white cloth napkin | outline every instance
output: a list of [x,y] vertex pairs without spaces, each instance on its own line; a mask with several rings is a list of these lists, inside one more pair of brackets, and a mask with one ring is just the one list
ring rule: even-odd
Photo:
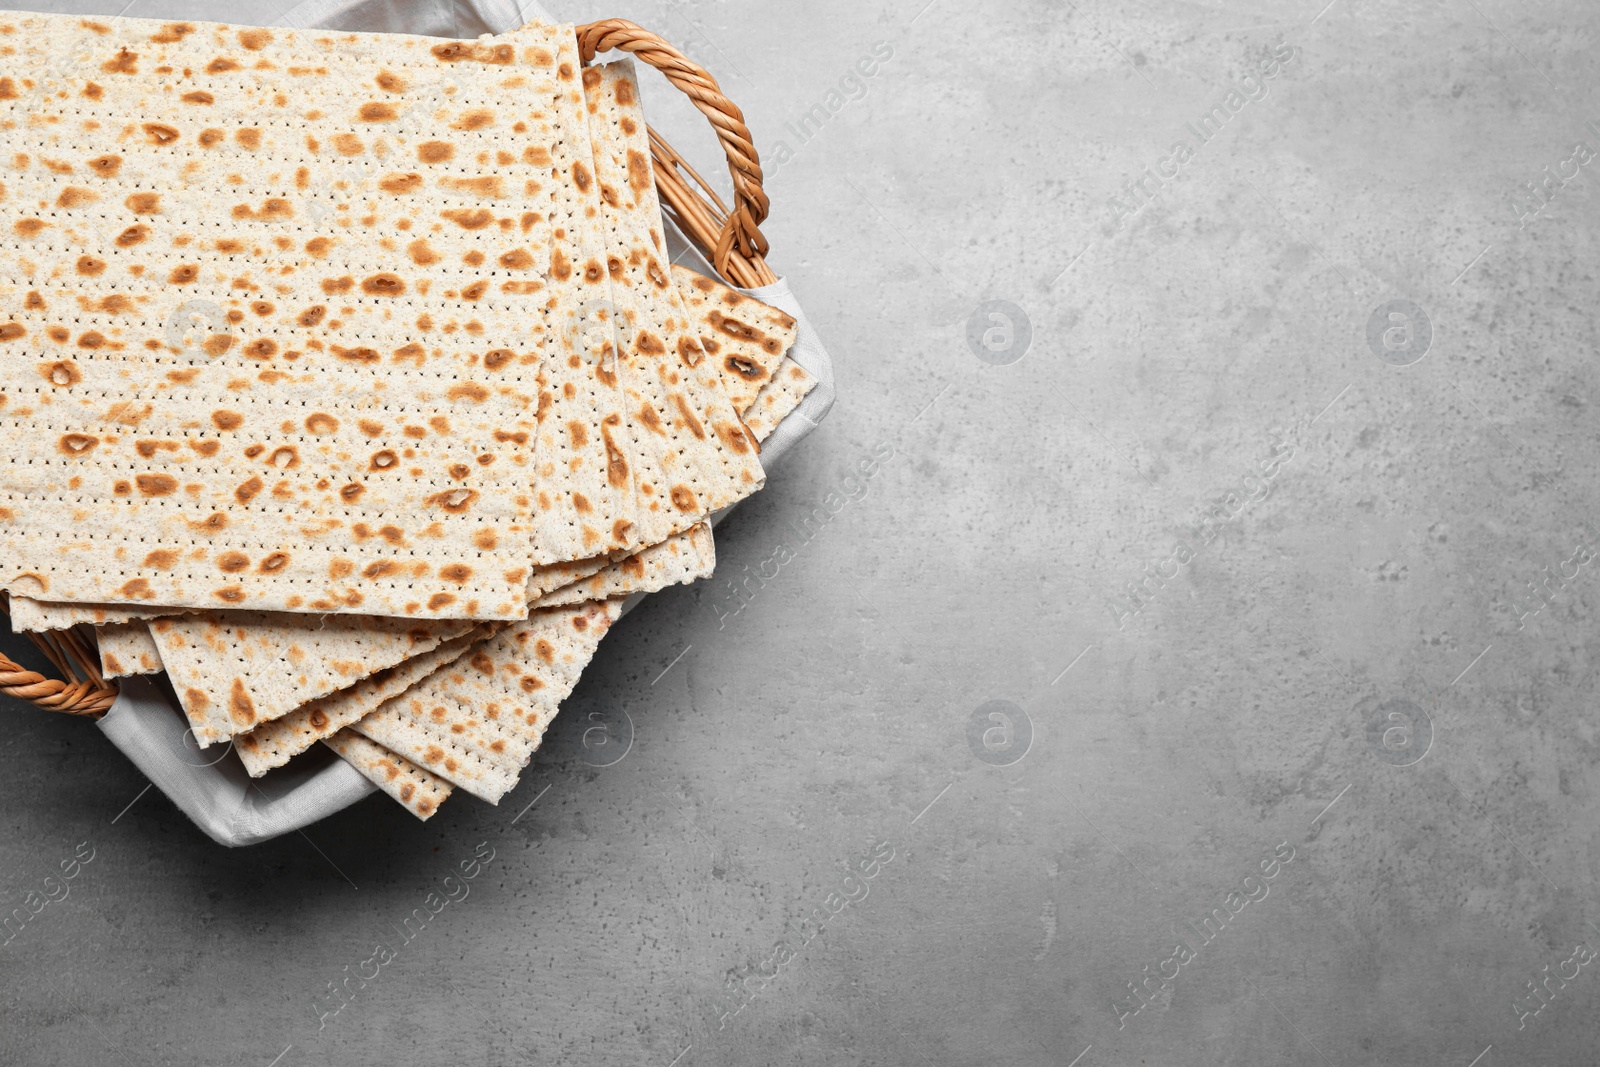
[[214,841],[231,846],[251,844],[306,826],[359,800],[378,789],[357,770],[321,745],[258,780],[252,780],[228,744],[201,749],[195,744],[185,716],[160,685],[150,677],[136,676],[122,679],[118,699],[98,724],[103,733]]

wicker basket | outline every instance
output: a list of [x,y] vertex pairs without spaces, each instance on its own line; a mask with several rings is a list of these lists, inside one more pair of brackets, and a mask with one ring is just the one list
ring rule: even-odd
[[[655,68],[687,96],[710,121],[726,154],[734,188],[732,211],[703,178],[653,129],[649,130],[655,176],[663,210],[728,283],[749,289],[778,281],[764,260],[769,247],[758,226],[767,218],[769,202],[764,190],[758,155],[739,108],[722,93],[714,77],[662,38],[625,19],[608,19],[576,28],[581,59],[587,67],[599,53],[619,48]],[[0,692],[50,711],[95,718],[105,715],[117,698],[118,686],[102,676],[92,630],[79,629],[27,635],[52,663],[56,678],[29,670],[0,654]],[[0,595],[0,615],[9,606]]]

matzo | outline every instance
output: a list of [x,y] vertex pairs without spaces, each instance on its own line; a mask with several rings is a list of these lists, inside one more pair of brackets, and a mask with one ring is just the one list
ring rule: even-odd
[[[524,28],[516,42],[449,42],[399,35],[325,34],[123,19],[107,26],[64,16],[0,15],[10,77],[0,108],[0,237],[8,252],[0,279],[0,421],[9,433],[52,449],[0,467],[0,581],[18,593],[60,601],[379,613],[420,617],[518,617],[528,566],[627,545],[587,521],[567,490],[607,465],[599,434],[562,452],[561,485],[545,490],[537,516],[531,488],[540,394],[540,367],[562,368],[569,384],[595,362],[578,349],[580,306],[606,282],[582,239],[577,188],[588,167],[571,29]],[[585,411],[598,424],[617,411],[594,384]],[[52,71],[47,59],[69,53],[74,62]]]
[[[235,736],[233,744],[248,772],[257,777],[359,719],[457,658],[468,647],[487,636],[480,627],[469,634],[445,642],[430,651],[387,668],[358,683]],[[716,559],[710,526],[703,523],[623,560],[604,565],[595,575],[571,583],[544,596],[531,606],[535,609],[580,604],[584,602],[653,591],[711,575]]]
[[[422,620],[412,623],[390,617],[349,615],[323,617],[294,613],[226,611],[193,613],[151,620],[156,642],[162,648],[176,692],[202,746],[268,722],[473,629],[473,623],[455,620]],[[615,565],[608,556],[534,568],[525,596],[530,601]]]
[[152,620],[149,626],[170,679],[201,747],[212,744],[286,714],[309,701],[344,688],[373,673],[431,649],[474,628],[471,622],[339,615],[330,615],[307,626],[307,617],[291,613],[230,612],[227,616],[208,613]]
[[711,575],[715,565],[715,553],[711,529],[708,523],[700,523],[686,531],[604,568],[596,574],[545,595],[531,605],[533,609],[579,604],[584,602],[658,591],[669,586],[687,583]]
[[759,489],[764,479],[754,440],[747,435],[714,367],[700,348],[681,297],[670,276],[643,115],[629,60],[584,71],[584,84],[611,292],[620,315],[621,379],[629,410],[640,543],[653,544]]
[[620,613],[621,599],[536,612],[378,710],[351,728],[484,800],[495,803],[514,786],[553,717],[593,655],[600,639]]
[[791,358],[786,358],[772,378],[761,389],[752,405],[743,415],[746,426],[763,442],[817,385],[817,379]]
[[[321,739],[352,723],[458,657],[464,649],[487,636],[480,627],[469,634],[445,642],[430,651],[389,667],[350,687],[234,737],[234,743],[248,771],[257,777]],[[645,593],[709,576],[714,571],[715,553],[710,525],[702,523],[659,544],[601,568],[597,574],[548,593],[530,605],[535,610]]]
[[158,649],[145,622],[133,621],[128,623],[108,625],[96,628],[96,642],[100,657],[102,673],[107,679],[160,672],[163,668]]
[[716,365],[734,407],[742,413],[753,404],[758,393],[773,377],[797,337],[797,322],[787,313],[741,293],[720,282],[676,264],[672,268],[673,279],[686,304],[703,349]]
[[[179,609],[135,608],[116,605],[62,605],[13,596],[11,603],[12,626],[15,632],[34,632],[65,628],[82,623],[101,625],[153,618],[179,613]],[[815,386],[817,380],[791,358],[786,358],[778,370],[740,415],[759,441],[763,441]],[[551,591],[563,590],[574,582],[591,575],[627,556],[620,552],[538,567],[532,569],[528,589],[529,600],[534,601]],[[721,373],[724,384],[731,390],[738,386],[739,371],[722,366]],[[760,303],[761,308],[781,315],[776,309]]]
[[[79,624],[98,626],[193,613],[202,609],[190,608],[109,604],[64,604],[12,595],[10,616],[13,632],[19,633],[66,629]],[[547,591],[566,585],[580,576],[593,573],[608,562],[626,555],[626,550],[617,550],[610,553],[532,568],[525,593],[530,600]]]
[[[344,643],[338,655],[322,619],[279,614],[264,620],[245,612],[220,612],[171,620],[163,626],[164,639],[182,647],[183,677],[222,679],[242,661],[237,649],[249,650],[243,659],[255,665],[241,674],[244,697],[261,722],[349,684],[365,674],[388,667],[425,648],[413,636],[379,619],[370,629],[359,626],[357,616],[346,617],[334,625],[353,628],[354,640]],[[603,557],[535,568],[538,582],[530,581],[529,594],[534,607],[548,607],[659,589],[710,574],[715,562],[708,528],[672,536],[636,554],[616,561]],[[754,407],[771,419],[771,425],[747,412],[745,418],[760,440],[816,383],[790,359],[783,372],[764,387]],[[192,720],[210,716],[223,728],[220,701],[202,686],[181,685],[176,688]],[[324,655],[337,658],[339,670],[307,673],[288,669],[300,645],[322,643]],[[745,316],[760,320],[777,309],[746,299]],[[446,636],[455,631],[442,624],[428,624]],[[264,683],[271,693],[264,699],[255,691]],[[738,371],[723,367],[724,380],[735,377]]]
[[60,604],[12,594],[10,598],[10,615],[13,632],[39,632],[63,629],[82,624],[91,626],[116,625],[166,614],[177,613],[188,609],[172,608],[141,609],[122,605],[96,604]]
[[441,643],[433,649],[375,673],[350,686],[324,698],[299,707],[277,719],[266,722],[233,737],[234,747],[248,773],[256,778],[354,722],[456,658],[487,634],[477,627],[472,632]]
[[420,819],[426,821],[454,791],[449,783],[389,751],[382,746],[352,731],[343,730],[323,742],[386,793],[399,802]]

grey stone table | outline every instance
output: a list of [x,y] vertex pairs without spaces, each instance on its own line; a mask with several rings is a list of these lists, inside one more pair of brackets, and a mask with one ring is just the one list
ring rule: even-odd
[[[381,797],[269,845],[231,853],[209,843],[88,725],[7,705],[0,793],[0,911],[14,908],[65,861],[77,876],[0,949],[0,1061],[10,1064],[1078,1064],[1506,1065],[1595,1062],[1600,727],[1594,709],[1600,562],[1595,296],[1600,11],[1577,0],[1255,0],[1249,3],[617,3],[573,3],[572,19],[622,15],[659,29],[720,74],[771,161],[773,261],[792,279],[839,363],[841,399],[830,420],[720,534],[717,579],[657,596],[610,635],[522,786],[496,809],[461,795],[424,826]],[[653,81],[648,106],[694,158],[716,158],[692,113]],[[145,0],[131,14],[196,17],[214,6]]]

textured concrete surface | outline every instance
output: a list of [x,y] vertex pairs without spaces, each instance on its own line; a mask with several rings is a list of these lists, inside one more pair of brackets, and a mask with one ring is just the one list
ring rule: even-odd
[[[569,5],[569,18],[623,15],[662,30],[719,73],[773,160],[772,261],[791,277],[839,362],[841,400],[830,421],[719,536],[722,577],[657,597],[609,636],[532,773],[498,809],[459,796],[423,827],[381,796],[288,839],[233,854],[210,845],[88,725],[8,705],[0,782],[0,909],[13,908],[83,842],[93,859],[0,953],[0,1061],[19,1064],[1078,1064],[1532,1065],[1594,1062],[1600,1004],[1595,680],[1600,593],[1595,342],[1596,9],[1577,0],[1249,0],[1243,3],[618,3]],[[646,105],[696,159],[716,158],[689,111],[658,88]],[[394,929],[446,890],[456,896],[405,942]],[[329,983],[377,971],[337,1015]],[[203,5],[147,2],[135,14],[198,15]]]

